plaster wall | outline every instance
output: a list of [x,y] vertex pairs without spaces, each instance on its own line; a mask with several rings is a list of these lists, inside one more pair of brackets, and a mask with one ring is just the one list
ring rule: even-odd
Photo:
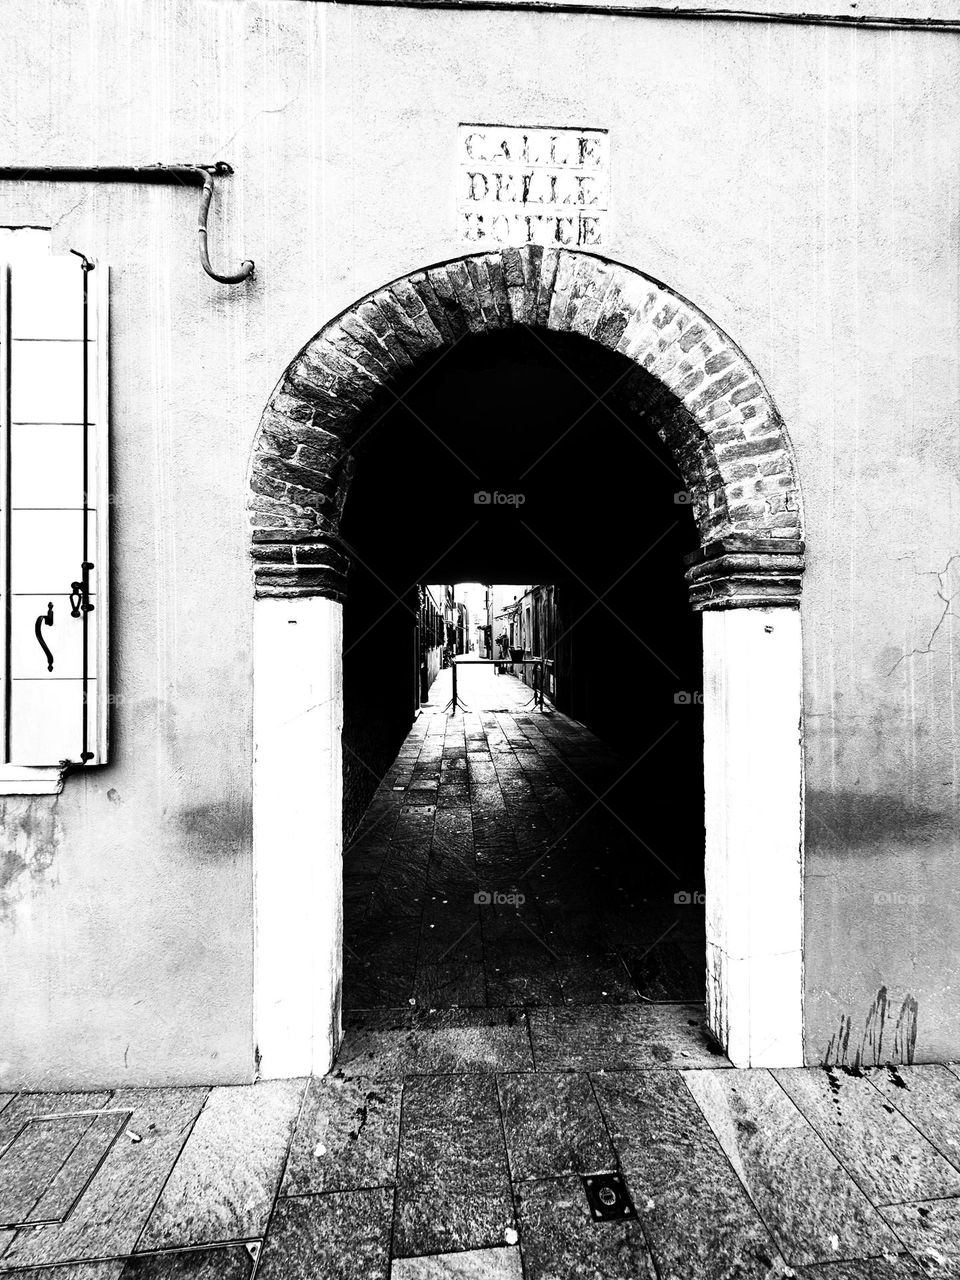
[[323,322],[360,295],[407,270],[466,251],[455,240],[456,125],[474,121],[601,127],[611,131],[611,218],[602,251],[667,282],[727,329],[762,373],[796,445],[810,548],[804,598],[806,849],[805,1023],[808,1059],[835,1053],[841,1020],[869,1059],[884,1009],[883,1053],[908,1043],[913,1015],[917,1059],[960,1054],[956,733],[954,592],[960,588],[958,214],[960,127],[953,105],[960,64],[958,34],[581,14],[335,5],[288,0],[41,0],[5,7],[4,22],[17,50],[0,85],[0,163],[22,165],[230,161],[237,174],[220,184],[210,237],[215,266],[257,260],[252,284],[225,288],[203,276],[196,261],[194,190],[15,183],[0,184],[0,223],[52,225],[56,242],[112,264],[113,745],[110,765],[67,780],[62,796],[3,801],[0,1085],[248,1080],[254,1074],[251,887],[252,602],[243,501],[248,452],[264,402],[286,364]]

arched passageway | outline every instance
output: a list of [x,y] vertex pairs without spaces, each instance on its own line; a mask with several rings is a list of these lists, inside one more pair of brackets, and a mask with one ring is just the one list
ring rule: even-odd
[[[464,337],[425,371],[413,369],[395,383],[396,402],[353,448],[354,473],[339,532],[351,564],[344,608],[344,1011],[409,1006],[434,1009],[666,1001],[704,1004],[702,655],[700,617],[689,608],[682,558],[697,547],[697,531],[674,458],[653,430],[638,433],[633,424],[639,385],[627,358],[578,336],[518,328]],[[456,667],[463,714],[444,713],[452,692],[450,667],[420,693],[411,678],[423,647],[435,675],[440,655],[417,627],[423,596],[450,617],[449,588],[426,583],[474,583],[457,589]],[[500,677],[474,665],[482,648],[477,619],[547,662],[549,706],[543,716],[510,664]]]
[[405,400],[439,360],[477,337],[549,337],[552,343],[593,346],[620,361],[618,404],[633,433],[662,441],[682,480],[697,534],[686,572],[691,606],[703,614],[708,1009],[711,1027],[736,1063],[799,1063],[801,1031],[800,645],[798,603],[803,550],[799,491],[792,451],[781,419],[755,370],[734,343],[691,304],[638,272],[588,254],[530,248],[464,258],[409,275],[360,301],[323,329],[288,367],[265,412],[254,448],[250,481],[256,589],[255,718],[255,850],[258,910],[258,1042],[267,1074],[327,1069],[339,1026],[342,605],[350,556],[344,538],[344,515],[356,458],[400,396]]

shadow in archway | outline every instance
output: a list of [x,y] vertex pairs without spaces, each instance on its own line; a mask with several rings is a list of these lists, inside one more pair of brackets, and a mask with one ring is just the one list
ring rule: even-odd
[[[543,1003],[703,999],[703,803],[699,620],[687,603],[681,556],[697,545],[688,496],[658,429],[669,435],[678,406],[630,362],[579,338],[522,329],[465,340],[397,390],[397,402],[357,441],[355,477],[341,528],[353,561],[345,614],[345,1007]],[[445,715],[450,671],[443,671],[420,709],[423,588],[427,582],[550,584],[550,600],[535,640],[553,666],[553,715],[526,706],[530,691],[512,676],[490,677],[465,715]]]

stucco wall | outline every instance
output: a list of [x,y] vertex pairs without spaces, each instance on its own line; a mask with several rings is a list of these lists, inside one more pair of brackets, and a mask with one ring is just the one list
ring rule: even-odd
[[[429,10],[300,3],[39,0],[5,9],[6,27],[24,55],[0,84],[2,164],[229,160],[235,167],[210,235],[215,264],[257,259],[256,281],[233,289],[208,281],[195,262],[195,192],[157,188],[0,185],[0,222],[54,224],[56,241],[112,263],[114,742],[110,766],[68,781],[60,798],[5,803],[0,1086],[21,1082],[248,1079],[253,1071],[250,846],[251,594],[243,506],[246,459],[263,403],[285,364],[322,322],[362,293],[413,267],[454,255],[456,124],[486,120],[610,129],[612,224],[603,249],[688,295],[733,336],[762,372],[795,441],[805,498],[810,561],[804,600],[808,807],[806,975],[808,1056],[818,1060],[847,1015],[852,1055],[881,986],[895,1018],[908,995],[918,1001],[918,1058],[960,1053],[955,989],[959,948],[952,594],[958,553],[958,134],[953,92],[960,68],[958,35],[526,12]],[[908,902],[874,902],[876,893],[904,894]]]

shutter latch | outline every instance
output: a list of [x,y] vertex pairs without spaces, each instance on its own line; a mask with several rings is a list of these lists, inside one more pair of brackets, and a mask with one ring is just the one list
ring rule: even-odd
[[89,602],[89,573],[94,567],[92,562],[85,561],[81,563],[82,579],[71,583],[70,601],[71,607],[71,617],[78,618],[94,609],[94,605]]

